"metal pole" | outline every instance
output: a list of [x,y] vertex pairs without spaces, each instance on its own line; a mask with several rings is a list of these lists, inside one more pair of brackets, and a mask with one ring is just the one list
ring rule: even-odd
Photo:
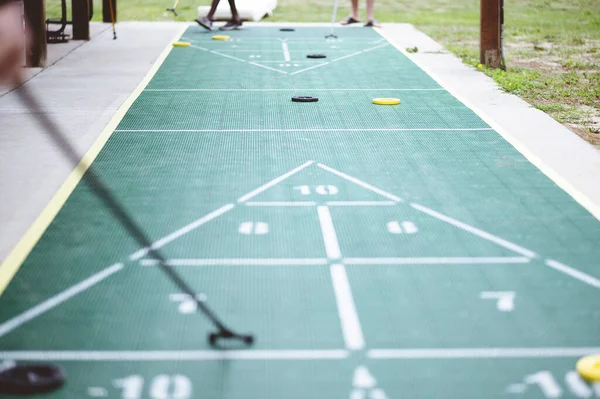
[[480,48],[480,63],[492,68],[498,68],[502,67],[502,52],[501,48],[502,40],[501,36],[502,34],[502,13],[501,0],[481,0],[480,7],[480,31],[481,35]]

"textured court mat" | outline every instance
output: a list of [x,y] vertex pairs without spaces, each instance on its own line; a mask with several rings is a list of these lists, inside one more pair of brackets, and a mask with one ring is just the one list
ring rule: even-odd
[[[95,167],[153,239],[163,239],[163,249],[170,261],[232,327],[258,335],[254,351],[230,353],[231,360],[223,360],[205,342],[210,326],[159,272],[81,182],[26,260],[0,300],[0,359],[52,359],[65,367],[70,376],[66,388],[50,397],[173,398],[257,398],[540,397],[593,397],[595,388],[579,381],[573,373],[576,358],[600,343],[600,290],[592,284],[600,277],[600,224],[473,113],[371,29],[340,29],[340,40],[324,41],[325,28],[299,28],[293,33],[271,28],[255,28],[231,33],[232,41],[217,41],[193,26],[181,38],[193,46],[173,49],[153,79],[133,105],[95,161]],[[83,287],[79,294],[24,321],[24,312],[75,287]],[[351,329],[339,320],[344,311],[356,314],[364,344],[357,350]],[[547,266],[552,261],[580,270],[590,278],[587,283]],[[401,106],[385,107],[370,104],[373,97],[401,97]],[[291,103],[293,95],[319,96],[318,103]],[[328,53],[327,60],[306,60],[309,53]],[[355,312],[342,291],[346,280]]]

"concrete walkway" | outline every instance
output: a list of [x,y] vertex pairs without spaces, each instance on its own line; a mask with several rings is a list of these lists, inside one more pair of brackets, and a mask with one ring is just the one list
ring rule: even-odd
[[[118,40],[113,40],[110,26],[93,24],[96,35],[88,43],[74,43],[75,49],[68,52],[65,44],[57,48],[49,44],[49,59],[55,63],[43,71],[29,71],[30,78],[26,83],[57,122],[81,154],[86,152],[119,108],[144,77],[162,52],[182,26],[176,23],[119,23],[118,28]],[[11,92],[0,96],[0,259],[4,259],[12,248],[24,234],[65,180],[73,168],[54,147],[26,108],[20,102],[17,93]]]
[[[181,28],[181,23],[145,23],[132,22],[117,24],[119,40],[113,41],[109,25],[93,24],[94,37],[91,42],[49,47],[52,66],[42,71],[32,69],[27,83],[83,155],[87,151],[119,108],[144,77],[161,53]],[[408,24],[389,24],[384,27],[385,34],[400,49],[417,46],[420,51],[410,56],[447,89],[479,114],[532,162],[590,211],[600,218],[600,152],[545,114],[531,107],[517,97],[500,92],[492,81],[484,75],[464,65],[454,56],[442,50],[441,46]],[[15,92],[0,91],[0,259],[4,259],[41,212],[72,170],[72,165],[66,162],[45,136],[28,110],[23,107]]]

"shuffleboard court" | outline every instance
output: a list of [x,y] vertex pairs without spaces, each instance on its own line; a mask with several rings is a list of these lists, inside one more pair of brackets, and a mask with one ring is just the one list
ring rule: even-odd
[[[230,41],[214,40],[198,27],[189,27],[180,39],[192,45],[174,48],[127,112],[94,161],[94,167],[177,270],[234,330],[257,334],[252,348],[212,349],[206,338],[213,327],[196,312],[194,303],[169,283],[145,248],[139,248],[93,194],[84,176],[28,255],[0,299],[0,360],[24,362],[47,361],[62,365],[68,374],[67,384],[48,398],[336,398],[600,398],[600,386],[584,382],[574,370],[578,357],[600,352],[600,222],[511,146],[497,132],[376,31],[359,28],[340,29],[338,38],[325,40],[328,28],[300,27],[285,33],[277,27],[253,27],[230,33]],[[400,105],[373,105],[376,97],[400,98]],[[318,96],[319,102],[291,102],[293,96]],[[327,58],[307,58],[308,54],[325,54]]]

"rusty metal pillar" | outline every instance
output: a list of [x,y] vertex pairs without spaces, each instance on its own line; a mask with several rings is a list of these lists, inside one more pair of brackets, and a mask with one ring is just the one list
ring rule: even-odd
[[492,68],[499,68],[503,67],[502,50],[503,6],[503,0],[481,0],[480,5],[480,63]]

